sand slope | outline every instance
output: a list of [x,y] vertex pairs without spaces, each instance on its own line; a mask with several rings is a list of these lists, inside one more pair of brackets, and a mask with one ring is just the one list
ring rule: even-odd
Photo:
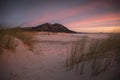
[[[83,34],[79,35],[69,34],[65,34],[61,33],[57,34],[45,34],[37,33],[39,34],[35,34],[33,50],[34,50],[34,52],[29,49],[28,47],[23,44],[21,44],[17,46],[15,51],[14,52],[5,50],[4,54],[0,55],[0,76],[0,80],[92,80],[92,79],[89,72],[84,75],[80,76],[78,72],[77,74],[74,69],[70,71],[66,71],[65,64],[66,57],[68,57],[69,56],[71,47],[73,42],[77,41],[76,40],[81,38],[85,36],[89,38],[90,39],[97,39],[98,35],[89,35]],[[110,77],[104,77],[104,75],[100,75],[100,76],[95,79],[98,80],[109,80]],[[106,37],[103,35],[99,35],[99,38]],[[109,72],[105,74],[112,75]]]

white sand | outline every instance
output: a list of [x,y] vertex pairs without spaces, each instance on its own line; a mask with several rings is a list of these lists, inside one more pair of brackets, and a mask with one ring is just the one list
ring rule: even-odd
[[[33,48],[34,48],[34,52],[30,51],[27,46],[26,46],[22,44],[19,45],[14,52],[10,51],[5,51],[4,54],[0,55],[0,70],[2,74],[0,74],[0,80],[92,80],[91,76],[90,76],[89,72],[82,76],[81,76],[77,73],[75,73],[75,70],[72,70],[67,72],[65,66],[65,61],[67,56],[69,55],[72,44],[72,42],[76,41],[76,40],[85,36],[86,36],[89,38],[95,39],[105,37],[105,35],[91,34],[88,35],[84,34],[64,34],[61,33],[57,34],[44,34],[38,33],[40,34],[36,34],[34,39],[35,41]],[[108,77],[104,77],[103,79],[100,75],[99,79],[95,79],[98,80],[107,80]]]

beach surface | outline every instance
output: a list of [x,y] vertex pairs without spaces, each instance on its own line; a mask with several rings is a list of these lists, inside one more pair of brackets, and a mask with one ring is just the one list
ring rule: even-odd
[[95,80],[109,80],[113,77],[112,74],[112,70],[98,76],[93,78],[94,77],[91,77],[89,66],[86,68],[85,73],[84,75],[80,75],[75,69],[68,71],[65,66],[66,62],[66,59],[69,57],[70,53],[73,43],[79,39],[81,39],[84,37],[86,37],[90,43],[90,40],[106,38],[107,36],[103,34],[75,34],[57,33],[35,33],[34,36],[34,43],[32,47],[32,50],[27,46],[19,42],[19,44],[16,48],[15,51],[11,51],[5,50],[0,56],[0,70],[2,74],[0,74],[0,80],[92,80],[95,78]]

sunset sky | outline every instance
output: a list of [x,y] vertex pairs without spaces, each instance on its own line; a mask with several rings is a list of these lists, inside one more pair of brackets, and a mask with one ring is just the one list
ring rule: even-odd
[[120,28],[120,0],[3,0],[3,1],[1,0],[0,5],[0,24],[3,25],[11,25],[18,26],[16,25],[29,26],[36,26],[45,23],[59,23],[69,28],[69,29],[81,32],[109,32],[114,30]]

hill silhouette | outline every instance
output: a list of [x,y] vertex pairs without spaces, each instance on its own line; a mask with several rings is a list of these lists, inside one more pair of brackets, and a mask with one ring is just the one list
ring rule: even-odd
[[24,30],[29,31],[34,31],[47,32],[59,32],[72,33],[77,33],[74,31],[70,30],[66,27],[58,23],[52,24],[48,23],[44,23],[46,24],[39,25],[35,27],[28,27],[24,28]]

